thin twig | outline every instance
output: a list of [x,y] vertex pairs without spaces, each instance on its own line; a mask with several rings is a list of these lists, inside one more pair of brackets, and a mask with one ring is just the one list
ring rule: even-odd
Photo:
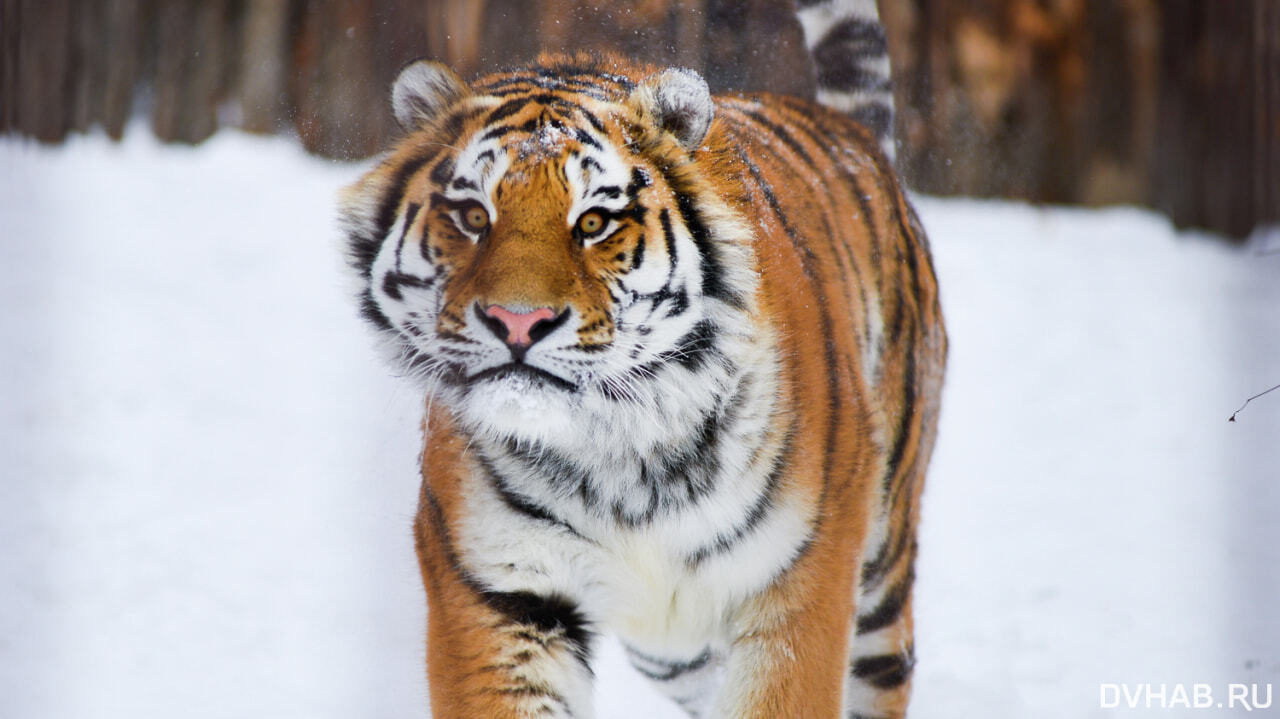
[[1245,401],[1229,418],[1228,422],[1236,422],[1236,415],[1246,407],[1251,401],[1280,388],[1280,385],[1276,385],[1245,400]]

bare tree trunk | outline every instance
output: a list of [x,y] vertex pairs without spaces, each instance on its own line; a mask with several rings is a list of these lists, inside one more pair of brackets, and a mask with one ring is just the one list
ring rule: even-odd
[[1170,214],[1177,223],[1214,227],[1236,235],[1246,234],[1259,219],[1276,219],[1280,193],[1276,189],[1276,152],[1280,107],[1274,97],[1280,48],[1280,12],[1274,3],[1214,3],[1211,7],[1188,0],[1165,0],[1165,44],[1160,54],[1165,82],[1161,85],[1157,145],[1168,150],[1155,154],[1150,198],[1155,206]]

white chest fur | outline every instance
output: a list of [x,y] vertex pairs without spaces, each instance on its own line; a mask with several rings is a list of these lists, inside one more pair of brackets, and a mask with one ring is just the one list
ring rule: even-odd
[[[566,597],[578,605],[586,617],[623,637],[631,645],[672,656],[691,656],[724,640],[726,628],[738,606],[784,569],[807,538],[810,522],[801,498],[775,491],[767,476],[741,478],[678,512],[662,516],[641,527],[624,527],[565,502],[553,520],[518,511],[496,486],[478,476],[467,485],[465,518],[458,528],[459,557],[467,571],[492,590]],[[747,519],[763,505],[770,510],[755,520]]]

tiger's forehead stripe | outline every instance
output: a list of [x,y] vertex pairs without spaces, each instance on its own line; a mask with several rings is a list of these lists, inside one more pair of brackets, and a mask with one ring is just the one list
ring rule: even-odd
[[541,108],[539,115],[545,114],[558,115],[563,117],[575,114],[583,118],[599,132],[606,132],[603,122],[583,104],[572,96],[543,93],[518,96],[504,101],[491,111],[485,119],[485,124],[490,125],[500,123],[508,118],[521,113],[532,104]]
[[575,83],[550,81],[542,78],[509,80],[488,85],[482,90],[488,95],[501,98],[521,94],[526,94],[551,91],[572,93],[606,101],[614,99],[607,93],[601,91],[597,86],[587,83]]
[[525,92],[548,91],[577,93],[603,100],[619,101],[635,89],[635,82],[626,76],[606,72],[596,67],[568,64],[559,64],[552,66],[544,66],[535,71],[521,71],[499,76],[488,82],[477,83],[476,89],[489,95],[504,96]]

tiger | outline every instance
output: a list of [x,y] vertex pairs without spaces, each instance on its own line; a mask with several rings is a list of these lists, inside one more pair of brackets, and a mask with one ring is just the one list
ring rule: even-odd
[[396,368],[423,389],[421,491],[413,531],[427,602],[426,670],[432,716],[440,718],[592,717],[593,659],[601,635],[615,635],[633,667],[692,717],[866,719],[904,716],[915,662],[912,601],[920,496],[935,437],[947,344],[927,238],[892,164],[892,107],[883,29],[870,0],[801,2],[798,13],[818,70],[818,102],[764,93],[713,96],[700,74],[606,54],[545,54],[526,66],[465,81],[446,65],[423,60],[400,71],[390,101],[404,136],[340,197],[341,215],[359,306]]

